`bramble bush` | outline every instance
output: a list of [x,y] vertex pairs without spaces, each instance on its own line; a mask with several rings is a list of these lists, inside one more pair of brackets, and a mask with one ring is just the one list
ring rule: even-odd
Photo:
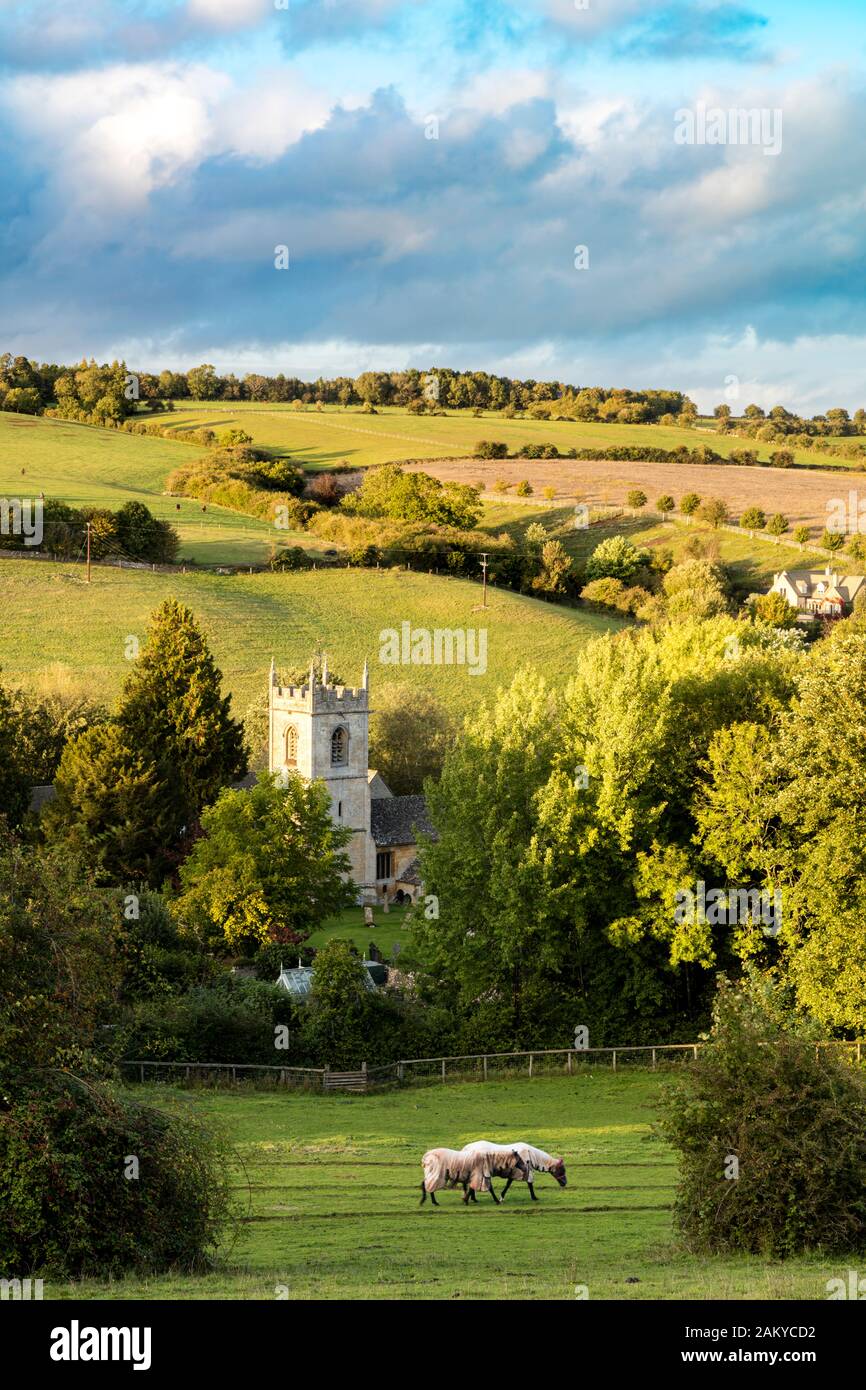
[[[229,1157],[223,1141],[202,1129],[196,1121],[134,1103],[100,1085],[67,1082],[23,1096],[0,1117],[0,1267],[24,1274],[42,1269],[66,1276],[106,1275],[134,1268],[156,1270],[205,1268],[221,1245],[230,1222]],[[129,1161],[133,1156],[139,1163],[136,1177]]]
[[[755,977],[744,986],[720,985],[709,1042],[663,1099],[660,1131],[678,1153],[680,1172],[673,1219],[687,1248],[694,1253],[750,1253],[780,1258],[812,1250],[837,1254],[862,1249],[866,1235],[866,1088],[862,1076],[828,1047],[816,1047],[812,1032],[789,1018],[772,992]],[[724,1176],[734,1157],[739,1176]]]

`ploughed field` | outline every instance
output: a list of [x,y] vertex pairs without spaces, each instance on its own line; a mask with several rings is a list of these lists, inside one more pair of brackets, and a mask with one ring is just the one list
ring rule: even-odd
[[[656,1096],[666,1074],[594,1067],[566,1075],[427,1085],[362,1096],[134,1087],[132,1094],[167,1108],[186,1108],[225,1127],[237,1153],[233,1182],[240,1220],[237,1239],[211,1273],[45,1283],[45,1298],[264,1299],[575,1299],[669,1299],[823,1299],[828,1279],[845,1276],[844,1262],[810,1259],[771,1263],[758,1258],[702,1259],[677,1249],[670,1230],[676,1171],[672,1154],[651,1132]],[[561,1190],[549,1176],[537,1175],[538,1202],[532,1204],[525,1185],[514,1183],[502,1207],[482,1193],[477,1204],[463,1207],[460,1191],[437,1193],[440,1207],[420,1206],[421,1154],[430,1146],[460,1147],[475,1138],[526,1140],[565,1158],[569,1185]]]

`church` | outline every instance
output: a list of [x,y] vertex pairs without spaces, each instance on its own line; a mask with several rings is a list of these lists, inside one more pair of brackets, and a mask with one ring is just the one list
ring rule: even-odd
[[268,766],[271,774],[296,772],[308,780],[321,779],[329,791],[333,823],[350,829],[353,834],[346,848],[361,903],[416,902],[422,889],[417,852],[417,833],[432,834],[423,795],[394,796],[378,774],[368,767],[369,673],[366,661],[359,688],[330,685],[326,659],[319,679],[312,663],[306,685],[280,687],[273,660],[269,680]]

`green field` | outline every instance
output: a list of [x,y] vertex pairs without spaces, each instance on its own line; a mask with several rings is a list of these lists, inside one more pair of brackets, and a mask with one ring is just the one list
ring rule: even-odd
[[[309,469],[326,470],[344,462],[360,468],[407,458],[461,457],[471,455],[478,439],[503,440],[514,453],[527,442],[554,442],[560,450],[631,444],[669,449],[707,444],[724,457],[736,449],[752,448],[764,462],[781,446],[716,434],[712,429],[507,418],[493,411],[476,418],[469,412],[449,412],[441,416],[418,416],[396,408],[377,408],[377,415],[362,413],[359,407],[309,406],[299,411],[290,404],[271,405],[248,402],[182,402],[171,412],[153,417],[173,429],[209,427],[217,431],[240,426],[253,436],[253,441],[280,455],[292,456]],[[797,463],[822,467],[820,454],[794,449]],[[850,466],[842,459],[829,459],[825,465]]]
[[198,456],[194,447],[158,438],[133,436],[117,431],[46,419],[18,417],[0,412],[0,496],[38,498],[38,494],[76,506],[90,505],[117,509],[130,499],[143,502],[158,518],[170,521],[180,535],[179,561],[190,559],[199,564],[265,564],[277,545],[310,543],[307,535],[275,530],[269,523],[209,504],[205,512],[195,499],[176,499],[162,494],[166,478],[174,468]]
[[[456,713],[472,708],[525,665],[534,664],[554,682],[565,682],[585,641],[622,625],[615,619],[502,591],[490,591],[488,609],[480,611],[481,587],[468,581],[403,571],[344,569],[277,574],[156,573],[96,567],[88,587],[82,566],[29,560],[0,560],[0,601],[4,615],[0,654],[4,678],[15,683],[62,676],[98,697],[112,701],[130,667],[124,653],[129,635],[144,639],[149,613],[169,596],[186,603],[200,621],[239,713],[265,686],[272,654],[280,666],[306,664],[317,647],[327,650],[333,669],[359,683],[364,660],[369,659],[372,685],[394,682],[424,685]],[[405,620],[416,626],[488,630],[487,673],[471,676],[467,666],[410,666],[379,664],[380,630],[400,627]]]
[[[575,1299],[584,1285],[590,1299],[823,1299],[827,1279],[845,1276],[846,1260],[808,1259],[769,1263],[757,1258],[698,1259],[675,1248],[670,1225],[676,1171],[671,1153],[650,1133],[661,1075],[639,1071],[616,1074],[594,1067],[574,1076],[439,1084],[365,1096],[155,1090],[133,1092],[167,1108],[180,1107],[221,1123],[239,1154],[232,1181],[241,1218],[239,1237],[210,1274],[45,1284],[45,1298],[412,1300],[461,1299]],[[458,1147],[479,1137],[524,1139],[565,1157],[569,1185],[563,1190],[543,1174],[537,1181],[538,1203],[531,1203],[525,1185],[515,1183],[501,1208],[483,1194],[475,1206],[463,1207],[460,1192],[439,1193],[440,1209],[419,1206],[420,1156],[430,1146]]]
[[687,524],[676,519],[662,523],[657,517],[630,513],[596,520],[584,529],[575,529],[573,508],[540,504],[534,505],[505,501],[486,503],[481,527],[494,535],[504,531],[519,541],[530,522],[538,522],[559,539],[574,558],[584,560],[608,535],[625,534],[639,547],[651,550],[658,547],[671,549],[675,564],[687,560],[689,542],[697,539],[705,546],[717,550],[719,560],[728,568],[734,588],[740,594],[763,590],[769,587],[775,573],[785,569],[824,568],[827,559],[793,543],[777,545],[747,531],[737,534],[727,530],[714,530],[708,525],[698,522]]

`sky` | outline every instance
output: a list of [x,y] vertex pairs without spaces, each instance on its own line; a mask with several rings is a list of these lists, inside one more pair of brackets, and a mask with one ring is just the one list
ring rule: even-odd
[[437,365],[593,385],[681,389],[706,409],[722,401],[786,406],[810,414],[833,406],[866,407],[866,3],[853,0],[472,0],[93,0],[63,7],[34,0],[0,0],[0,349],[52,362],[122,358],[141,371],[211,362],[221,371],[283,373],[304,378]]

